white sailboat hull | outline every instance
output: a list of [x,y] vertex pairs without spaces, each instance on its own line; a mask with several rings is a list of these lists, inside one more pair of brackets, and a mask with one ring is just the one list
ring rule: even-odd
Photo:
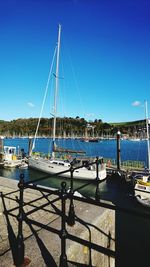
[[150,186],[143,185],[136,183],[134,190],[135,190],[135,195],[139,195],[143,198],[150,198]]
[[135,196],[138,202],[143,205],[149,207],[150,207],[150,187],[149,183],[144,183],[143,181],[141,185],[141,183],[137,181],[134,188]]
[[150,151],[149,134],[149,122],[147,104],[147,100],[145,103],[146,125],[147,143],[147,150],[148,160],[147,169],[144,173],[142,172],[138,172],[133,175],[134,183],[134,190],[135,196],[138,202],[143,205],[149,207],[150,207]]
[[[61,148],[57,148],[55,141],[56,139],[56,125],[57,111],[58,91],[59,69],[59,63],[60,45],[61,25],[59,25],[58,35],[58,39],[56,52],[57,50],[56,57],[56,73],[54,74],[55,80],[54,102],[53,113],[53,132],[52,153],[52,158],[56,160],[54,160],[42,159],[44,158],[31,156],[29,159],[29,167],[33,168],[46,173],[50,174],[57,175],[70,178],[71,176],[71,172],[69,170],[71,166],[72,165],[68,162],[55,159],[57,150],[62,153],[66,153],[65,149]],[[96,171],[94,168],[93,170],[91,166],[89,167],[82,167],[73,171],[73,177],[76,179],[92,179],[96,179]],[[106,178],[106,167],[104,164],[100,164],[99,167],[99,179],[102,180]],[[39,119],[34,139],[36,139],[40,121],[40,119]],[[49,82],[49,75],[46,90],[47,91],[48,86]],[[33,149],[35,145],[35,140],[31,150],[33,151]],[[43,105],[45,101],[45,97],[44,99],[41,112],[43,109]],[[66,154],[75,152],[70,151],[72,152],[66,152],[68,153]],[[75,167],[79,167],[76,164]],[[68,172],[64,173],[62,173],[66,171],[68,171]],[[82,165],[79,162],[80,166]],[[78,151],[81,152],[83,151]]]
[[[70,168],[70,164],[63,161],[58,161],[56,160],[54,164],[54,161],[40,158],[32,158],[32,156],[29,160],[29,167],[43,172],[45,173],[57,175],[58,173],[69,170]],[[83,168],[77,169],[73,172],[73,177],[76,179],[94,180],[96,177],[96,171],[94,170],[90,170],[85,167],[81,167]],[[106,169],[104,165],[100,167],[99,174],[99,180],[104,180],[106,177]],[[59,176],[63,177],[70,178],[71,176],[70,172],[65,172],[67,173],[60,174]]]

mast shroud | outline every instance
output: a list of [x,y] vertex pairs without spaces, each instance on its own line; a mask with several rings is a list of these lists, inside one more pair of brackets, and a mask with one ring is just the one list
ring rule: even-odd
[[59,23],[58,35],[57,52],[56,67],[55,84],[54,102],[54,112],[53,129],[53,135],[52,152],[52,157],[54,160],[55,156],[55,151],[54,153],[55,147],[56,131],[56,125],[57,109],[57,101],[58,91],[58,87],[59,71],[59,60],[60,48],[60,44],[61,30],[61,26]]
[[147,166],[149,170],[150,168],[150,149],[149,134],[149,123],[148,112],[147,101],[145,101],[145,109],[146,121],[146,125],[147,139],[147,150],[148,162]]

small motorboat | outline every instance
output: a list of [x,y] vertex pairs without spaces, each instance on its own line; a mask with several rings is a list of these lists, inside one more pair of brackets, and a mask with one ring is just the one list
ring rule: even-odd
[[27,169],[28,168],[28,164],[25,162],[21,162],[21,165],[18,166],[19,169]]
[[133,178],[134,184],[134,191],[136,200],[141,204],[147,207],[150,207],[150,174],[148,173],[147,173],[140,175],[138,174],[133,177],[134,179]]

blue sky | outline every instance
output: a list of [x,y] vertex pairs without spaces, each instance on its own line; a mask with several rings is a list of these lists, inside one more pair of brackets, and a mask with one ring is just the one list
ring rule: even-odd
[[[0,119],[7,120],[22,118],[39,117],[51,62],[57,40],[58,24],[62,24],[60,59],[60,70],[58,110],[58,116],[83,117],[88,120],[101,119],[105,122],[119,122],[143,119],[145,115],[143,105],[144,101],[147,100],[150,107],[150,96],[150,1],[146,0],[43,0],[0,0],[0,100]],[[53,111],[53,85],[51,82],[46,104],[43,111],[43,117],[49,117]]]

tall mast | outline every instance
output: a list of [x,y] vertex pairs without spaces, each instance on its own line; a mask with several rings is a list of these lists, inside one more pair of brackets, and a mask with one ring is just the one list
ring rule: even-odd
[[149,136],[149,123],[148,112],[147,101],[145,101],[145,108],[146,122],[146,126],[147,140],[147,147],[148,161],[148,165],[147,166],[149,170],[150,168],[150,151]]
[[53,128],[53,139],[52,154],[53,159],[55,156],[54,148],[55,144],[56,132],[56,124],[57,108],[57,101],[58,91],[58,87],[59,71],[59,61],[60,47],[60,43],[61,29],[61,25],[59,24],[58,36],[57,51],[56,66],[55,84],[54,102],[54,111],[53,115],[54,113]]

